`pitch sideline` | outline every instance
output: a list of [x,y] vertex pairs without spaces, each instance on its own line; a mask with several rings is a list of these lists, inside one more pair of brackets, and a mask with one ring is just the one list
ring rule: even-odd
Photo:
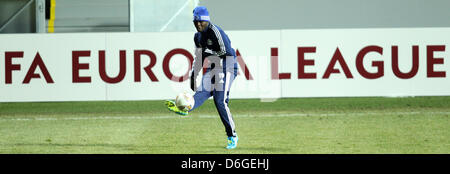
[[[173,116],[162,115],[158,116],[96,116],[70,117],[61,116],[61,118],[53,117],[31,118],[21,117],[23,118],[13,118],[14,116],[4,116],[0,117],[0,121],[49,121],[72,120],[125,120],[129,119],[134,120],[141,120],[164,119],[179,119],[200,118],[204,119],[213,118],[219,118],[219,115],[205,114],[195,115],[194,114],[194,118],[189,116],[185,117],[173,115]],[[261,117],[264,118],[287,117],[297,117],[320,116],[366,116],[389,115],[417,115],[422,114],[429,115],[427,114],[440,115],[450,115],[450,112],[392,112],[388,113],[378,112],[367,112],[363,113],[359,112],[353,112],[349,113],[291,113],[261,114],[256,114],[252,115],[246,114],[234,114],[233,116],[236,118],[257,118]],[[40,116],[39,114],[35,116]]]

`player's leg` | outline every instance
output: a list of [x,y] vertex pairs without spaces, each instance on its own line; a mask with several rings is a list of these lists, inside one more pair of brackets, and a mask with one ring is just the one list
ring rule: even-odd
[[212,96],[211,74],[210,72],[209,72],[208,72],[202,77],[202,81],[200,86],[197,90],[193,97],[195,101],[194,105],[192,109],[188,111],[179,110],[174,101],[168,100],[165,103],[168,109],[173,112],[180,115],[186,116],[190,112],[202,105],[206,100]]
[[220,116],[222,122],[225,128],[226,134],[228,137],[235,136],[236,136],[235,125],[231,112],[228,106],[228,101],[229,103],[228,97],[225,97],[225,101],[223,100],[224,98],[223,96],[226,95],[224,91],[217,91],[215,92],[214,93],[214,102],[216,106],[216,108]]
[[203,75],[201,85],[197,90],[193,97],[195,101],[194,106],[189,112],[190,112],[202,105],[206,100],[212,96],[212,84],[211,72],[209,71]]
[[194,94],[193,98],[194,97],[195,102],[194,107],[190,110],[188,111],[190,112],[202,105],[208,98],[212,96],[212,92],[210,91],[198,91]]
[[236,147],[237,145],[238,138],[236,133],[234,120],[231,113],[229,106],[229,90],[233,81],[235,77],[234,73],[230,72],[225,72],[224,75],[223,80],[219,80],[224,83],[222,83],[216,84],[222,86],[222,90],[216,88],[213,94],[214,95],[214,99],[215,105],[220,116],[222,122],[225,128],[226,133],[228,138],[228,142],[227,149],[232,149]]

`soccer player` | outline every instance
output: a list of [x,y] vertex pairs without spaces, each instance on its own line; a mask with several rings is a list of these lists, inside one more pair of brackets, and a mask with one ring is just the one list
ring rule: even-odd
[[[195,91],[194,97],[195,103],[192,109],[188,111],[183,111],[177,108],[175,102],[171,101],[165,101],[170,111],[171,111],[181,115],[187,115],[188,113],[202,105],[204,101],[213,96],[215,105],[225,129],[227,137],[227,149],[233,149],[237,147],[238,137],[235,128],[235,124],[232,115],[228,106],[229,100],[229,90],[233,81],[237,74],[237,64],[235,50],[231,47],[231,43],[228,37],[222,29],[216,25],[212,24],[210,20],[209,13],[206,7],[202,6],[197,6],[193,12],[193,21],[197,31],[194,36],[194,40],[196,47],[196,51],[190,78],[190,85],[192,90]],[[197,89],[196,79],[204,63],[208,62],[206,71],[202,78],[201,86]],[[204,59],[208,57],[207,61]]]

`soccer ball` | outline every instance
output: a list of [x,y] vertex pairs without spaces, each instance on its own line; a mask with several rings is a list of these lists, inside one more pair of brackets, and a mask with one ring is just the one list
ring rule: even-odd
[[181,94],[177,95],[175,101],[177,108],[183,111],[188,111],[192,109],[194,107],[195,101],[192,95],[188,93],[179,93]]

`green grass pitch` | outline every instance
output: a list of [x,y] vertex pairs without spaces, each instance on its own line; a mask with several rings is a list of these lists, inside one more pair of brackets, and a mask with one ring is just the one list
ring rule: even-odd
[[372,97],[354,97],[350,98],[293,98],[279,99],[274,102],[262,102],[257,99],[231,99],[230,108],[233,113],[239,138],[238,149],[229,150],[225,149],[226,143],[225,131],[212,101],[208,100],[204,105],[185,118],[168,112],[163,101],[122,101],[100,102],[38,102],[16,103],[0,103],[0,153],[65,154],[70,153],[93,154],[136,154],[247,154],[336,154],[391,154],[414,154],[433,153],[446,154],[450,153],[450,97],[418,97],[396,98]]

